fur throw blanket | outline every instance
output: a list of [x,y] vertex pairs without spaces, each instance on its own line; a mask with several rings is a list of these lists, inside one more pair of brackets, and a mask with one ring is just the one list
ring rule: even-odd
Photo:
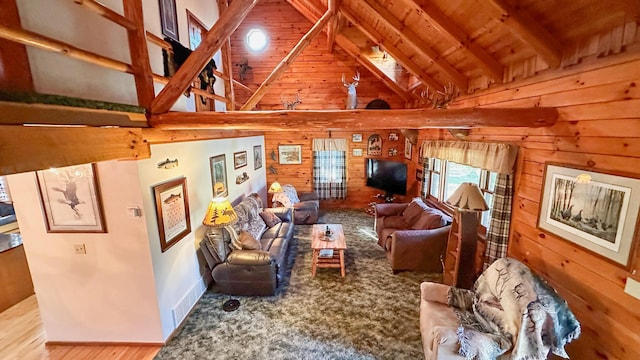
[[474,286],[474,291],[451,288],[448,295],[449,305],[454,307],[459,318],[458,338],[460,345],[460,353],[468,360],[491,360],[500,359],[523,360],[545,360],[550,352],[568,359],[564,346],[580,336],[580,325],[565,301],[543,279],[531,272],[529,268],[515,259],[504,258],[496,261],[479,277]]

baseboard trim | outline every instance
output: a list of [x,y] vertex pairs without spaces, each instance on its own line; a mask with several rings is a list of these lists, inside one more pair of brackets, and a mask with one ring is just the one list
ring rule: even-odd
[[46,341],[45,344],[47,346],[115,346],[138,347],[161,347],[166,344],[163,342],[101,342],[87,342],[65,341]]

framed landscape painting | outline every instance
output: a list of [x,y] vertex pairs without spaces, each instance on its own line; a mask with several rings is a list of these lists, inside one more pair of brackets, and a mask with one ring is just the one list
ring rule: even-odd
[[47,232],[53,233],[57,232],[62,233],[73,232],[102,233],[106,231],[95,163],[37,171],[37,179],[46,222]]
[[[226,154],[221,154],[210,158],[210,164],[211,178],[213,193],[213,197],[220,196],[227,196],[228,194],[227,178],[226,169]],[[224,190],[220,193],[216,193],[216,184],[221,182],[224,186]]]
[[242,151],[240,152],[235,152],[234,155],[234,169],[243,168],[241,167],[247,166],[247,161],[248,163],[247,156],[247,151]]
[[191,232],[190,224],[189,205],[186,184],[186,178],[183,177],[160,184],[153,187],[161,248],[163,253]]
[[589,169],[560,164],[546,163],[543,188],[538,224],[539,228],[576,244],[625,267],[629,266],[629,259],[633,249],[640,204],[640,179],[598,172]]
[[302,164],[301,145],[278,145],[279,159],[279,164]]
[[261,145],[257,145],[253,147],[254,159],[254,170],[258,170],[259,169],[263,166],[262,155],[262,147]]

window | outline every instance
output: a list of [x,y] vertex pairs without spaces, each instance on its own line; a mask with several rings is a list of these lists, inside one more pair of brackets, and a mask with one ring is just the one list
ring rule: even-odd
[[314,162],[313,171],[314,189],[318,194],[320,199],[342,199],[346,198],[346,155],[345,151],[314,151]]
[[268,38],[266,34],[263,30],[259,29],[252,29],[247,33],[246,42],[247,40],[247,45],[251,51],[256,52],[260,52],[265,49],[268,42]]
[[439,202],[443,202],[456,190],[458,186],[464,182],[470,182],[478,184],[490,209],[489,211],[482,212],[480,221],[482,226],[488,228],[491,217],[491,211],[497,178],[498,173],[441,159],[434,158],[429,160],[429,165],[423,186],[422,192],[426,197]]

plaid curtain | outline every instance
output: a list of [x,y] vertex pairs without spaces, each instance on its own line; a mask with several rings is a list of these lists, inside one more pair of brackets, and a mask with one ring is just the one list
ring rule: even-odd
[[347,194],[346,167],[346,151],[313,151],[313,187],[315,192],[319,195],[319,199],[325,200],[328,199],[345,199]]
[[506,174],[498,174],[493,203],[490,225],[487,231],[486,242],[486,247],[484,257],[484,271],[496,260],[500,258],[506,257],[509,237],[510,219],[513,197],[513,176]]
[[420,194],[422,199],[426,199],[427,197],[428,192],[430,184],[429,185],[430,176],[429,172],[430,166],[429,168],[430,159],[428,158],[424,158],[423,161],[423,168],[422,179],[421,190]]

